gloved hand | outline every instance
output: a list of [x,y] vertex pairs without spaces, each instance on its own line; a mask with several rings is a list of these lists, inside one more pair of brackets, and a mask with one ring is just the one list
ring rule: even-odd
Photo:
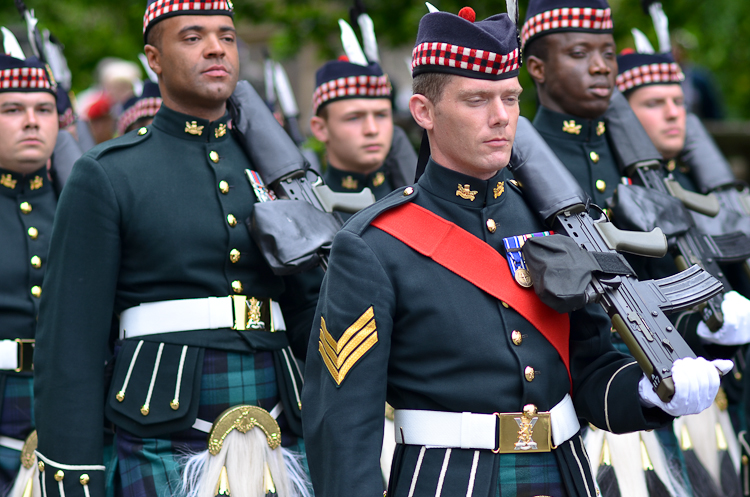
[[647,407],[657,407],[673,416],[680,416],[700,413],[711,405],[717,395],[720,384],[719,370],[722,375],[728,373],[733,367],[733,361],[719,359],[710,362],[701,357],[696,358],[685,358],[679,359],[673,363],[672,376],[675,386],[675,395],[669,403],[665,403],[659,398],[645,374],[639,382],[638,390],[642,406]]
[[697,332],[698,336],[708,342],[721,345],[740,345],[750,342],[750,301],[735,291],[730,291],[725,294],[721,307],[724,318],[724,324],[717,332],[711,332],[703,322],[698,323]]

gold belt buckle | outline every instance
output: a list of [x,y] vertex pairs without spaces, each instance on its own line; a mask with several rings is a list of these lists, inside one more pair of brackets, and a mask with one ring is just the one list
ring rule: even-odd
[[14,339],[17,344],[17,361],[18,367],[14,370],[17,372],[33,372],[33,357],[35,341],[34,339]]
[[234,323],[233,330],[263,330],[273,332],[277,331],[273,321],[271,309],[271,299],[259,299],[242,295],[232,295]]
[[550,452],[552,447],[551,438],[551,429],[550,412],[537,412],[536,407],[530,404],[524,407],[524,412],[518,413],[494,413],[498,419],[498,442],[497,449],[493,450],[494,453],[519,453]]

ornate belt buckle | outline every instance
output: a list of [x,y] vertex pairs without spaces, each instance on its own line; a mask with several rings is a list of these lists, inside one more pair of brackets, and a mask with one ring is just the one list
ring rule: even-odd
[[233,295],[232,298],[234,322],[233,330],[263,330],[272,332],[276,331],[272,318],[270,299],[258,299],[254,297],[249,297],[241,295]]
[[17,365],[16,372],[33,372],[33,357],[35,341],[34,339],[15,339],[17,346]]
[[498,440],[497,449],[493,450],[494,453],[517,453],[550,452],[552,447],[550,413],[546,412],[539,413],[534,405],[530,404],[524,407],[524,412],[518,413],[494,413],[498,419]]

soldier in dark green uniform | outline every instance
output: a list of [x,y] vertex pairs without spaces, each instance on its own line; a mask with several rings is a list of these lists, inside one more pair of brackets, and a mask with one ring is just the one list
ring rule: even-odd
[[307,355],[304,423],[311,474],[316,493],[330,497],[383,495],[378,470],[385,400],[395,408],[396,448],[388,490],[388,496],[595,495],[596,490],[580,437],[578,416],[613,431],[628,431],[660,426],[671,418],[658,405],[674,415],[706,407],[718,388],[719,377],[713,365],[702,359],[689,362],[687,375],[711,380],[702,387],[675,375],[678,395],[694,396],[687,411],[644,400],[654,393],[634,361],[612,348],[608,321],[599,308],[588,307],[569,316],[557,314],[512,279],[505,257],[504,238],[533,233],[543,237],[542,226],[507,169],[519,114],[517,25],[504,13],[476,23],[474,11],[465,7],[458,16],[437,11],[422,17],[412,61],[415,91],[409,105],[416,121],[427,131],[432,155],[416,185],[397,190],[382,201],[352,217],[334,241]]
[[40,301],[48,258],[48,250],[57,200],[57,196],[47,173],[47,166],[55,146],[58,129],[55,90],[42,63],[34,57],[24,60],[7,55],[0,55],[0,255],[0,365],[0,490],[4,493],[9,489],[21,464],[21,449],[25,439],[34,429],[32,357]]
[[[91,149],[77,163],[60,200],[59,215],[52,234],[48,277],[41,307],[35,388],[41,484],[47,495],[103,496],[102,427],[106,419],[115,424],[119,474],[116,493],[131,496],[174,494],[177,490],[180,457],[186,452],[199,452],[207,448],[207,428],[225,409],[242,403],[259,406],[278,418],[284,447],[302,450],[299,390],[302,381],[293,355],[304,356],[320,280],[304,287],[305,277],[275,277],[244,226],[257,200],[243,170],[253,168],[233,132],[225,103],[236,87],[239,70],[236,38],[230,2],[150,1],[144,17],[145,52],[159,79],[163,103],[152,124]],[[114,364],[104,364],[112,347],[116,355]]]

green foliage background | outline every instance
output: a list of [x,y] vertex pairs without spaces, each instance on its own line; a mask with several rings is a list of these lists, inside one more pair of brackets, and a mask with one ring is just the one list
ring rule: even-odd
[[[93,68],[103,56],[116,56],[135,61],[142,48],[142,17],[146,2],[129,0],[27,0],[27,5],[35,10],[41,26],[51,30],[66,46],[66,53],[74,78],[74,90],[84,89],[91,84]],[[700,46],[690,54],[693,61],[713,71],[724,98],[728,117],[736,119],[750,119],[750,3],[746,0],[664,0],[663,4],[672,28],[683,27],[696,36]],[[293,56],[304,44],[316,43],[325,57],[336,55],[339,49],[337,19],[341,17],[348,18],[349,2],[337,0],[235,0],[236,20],[240,22],[271,24],[277,28],[271,42],[271,55],[280,60]],[[374,22],[381,44],[400,46],[413,44],[419,20],[426,10],[422,0],[365,0]],[[630,27],[639,27],[656,43],[650,19],[641,9],[639,0],[611,0],[615,25],[615,36],[619,49],[633,45]],[[480,19],[505,10],[504,1],[474,0],[471,4]],[[5,0],[0,7],[0,24],[15,28],[21,27],[21,20],[11,0]],[[529,115],[535,106],[532,87],[523,70],[522,82],[526,90],[523,106],[524,114]],[[454,0],[433,0],[434,4],[442,10],[456,12],[467,3]],[[521,0],[522,20],[527,1]]]

